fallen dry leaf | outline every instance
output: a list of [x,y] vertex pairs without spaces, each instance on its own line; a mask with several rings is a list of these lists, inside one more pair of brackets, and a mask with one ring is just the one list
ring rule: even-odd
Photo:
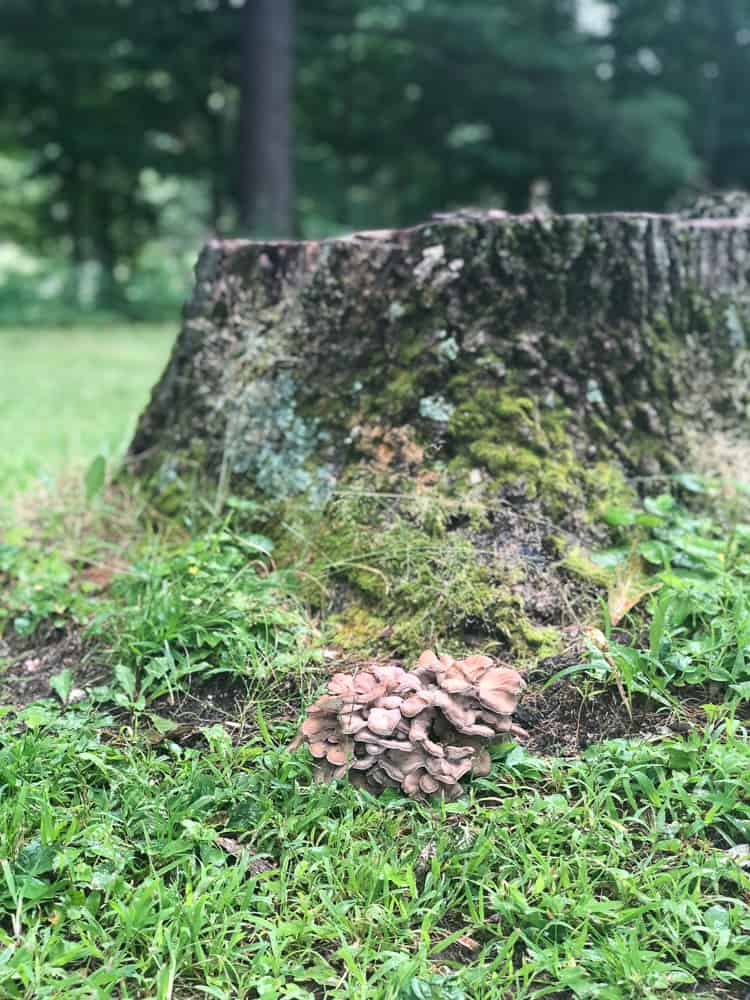
[[228,853],[237,858],[241,857],[246,849],[240,842],[232,838],[226,837],[217,837],[215,841],[216,844]]
[[468,935],[463,935],[458,938],[456,943],[465,949],[471,952],[476,952],[481,948],[481,944],[477,941]]
[[248,865],[248,872],[252,875],[257,875],[267,872],[276,870],[278,866],[274,863],[266,858],[252,855],[247,846],[233,838],[227,837],[216,837],[215,843],[233,857],[239,859],[246,855],[251,856]]
[[608,610],[611,623],[614,627],[644,598],[660,589],[662,585],[649,580],[644,573],[642,560],[638,557],[631,557],[627,562],[617,573],[608,591]]

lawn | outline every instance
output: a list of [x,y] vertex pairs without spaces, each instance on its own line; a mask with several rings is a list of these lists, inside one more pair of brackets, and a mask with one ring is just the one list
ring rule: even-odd
[[98,454],[119,456],[127,445],[134,423],[167,359],[176,332],[173,327],[122,327],[108,328],[0,330],[0,495],[8,496],[14,490],[27,487],[40,478],[48,481],[61,473],[80,468]]
[[[335,563],[316,581],[294,563],[304,545],[276,546],[259,525],[267,515],[245,499],[232,497],[220,513],[199,502],[170,518],[123,482],[92,496],[53,493],[45,507],[24,506],[0,543],[0,997],[48,1000],[109,997],[130,1000],[455,1000],[745,998],[750,980],[750,749],[747,734],[750,670],[750,526],[738,496],[727,497],[693,477],[691,506],[677,490],[606,512],[614,545],[593,556],[613,577],[590,640],[530,687],[531,739],[494,745],[492,774],[469,781],[465,797],[453,803],[411,801],[392,789],[378,799],[343,782],[315,785],[309,752],[287,750],[308,704],[346,655],[332,648],[308,595],[331,584]],[[91,334],[5,335],[13,389],[4,468],[16,490],[40,471],[64,472],[103,450],[118,453],[169,347],[170,334],[163,330]],[[392,566],[386,533],[368,568],[382,577],[411,568]],[[553,709],[563,695],[576,737],[564,745]],[[634,737],[599,738],[613,719]],[[56,404],[50,392],[62,383],[67,403]]]

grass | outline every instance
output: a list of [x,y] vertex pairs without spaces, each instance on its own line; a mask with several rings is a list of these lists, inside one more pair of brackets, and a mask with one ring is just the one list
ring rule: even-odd
[[61,473],[86,465],[95,455],[119,456],[127,445],[134,423],[167,359],[175,334],[174,327],[114,327],[99,331],[92,329],[0,330],[0,499],[41,479],[49,481]]
[[[324,675],[326,631],[307,614],[295,566],[279,566],[270,540],[247,530],[241,500],[219,517],[197,511],[181,521],[155,514],[133,490],[108,487],[87,501],[78,475],[72,488],[7,528],[0,548],[1,634],[9,644],[0,667],[0,690],[45,652],[43,643],[18,664],[8,652],[73,627],[84,628],[105,672],[91,683],[78,662],[55,664],[51,695],[0,710],[0,998],[156,1000],[494,1000],[560,997],[622,999],[742,996],[750,979],[750,874],[742,854],[750,839],[750,747],[744,722],[750,691],[745,655],[750,617],[750,534],[738,503],[730,507],[703,485],[699,516],[670,494],[650,498],[641,509],[607,511],[616,545],[593,556],[613,581],[599,636],[569,671],[573,683],[620,688],[632,707],[644,696],[693,723],[686,735],[600,742],[575,759],[536,757],[521,746],[495,746],[491,776],[473,781],[464,799],[451,805],[414,803],[390,791],[377,800],[345,783],[314,785],[307,753],[286,751],[303,709]],[[186,723],[179,706],[188,693],[206,698],[233,691],[241,707]],[[30,465],[49,461],[27,439],[24,446]],[[84,460],[100,447],[92,439],[77,455]],[[137,398],[140,370],[126,396]],[[87,362],[77,377],[91,378]]]
[[[200,997],[459,998],[535,997],[561,989],[582,997],[666,997],[698,980],[743,981],[750,975],[750,917],[746,900],[747,878],[723,850],[749,821],[746,785],[750,748],[731,729],[655,747],[610,743],[571,763],[538,760],[518,751],[500,752],[494,779],[478,782],[471,799],[440,811],[392,798],[378,801],[345,785],[312,786],[307,760],[285,753],[276,740],[290,736],[290,727],[278,727],[270,744],[259,738],[235,748],[222,732],[207,732],[205,745],[192,749],[169,743],[156,750],[137,737],[103,738],[105,723],[82,712],[42,715],[37,709],[25,733],[7,741],[0,753],[0,829],[7,857],[1,866],[0,903],[6,915],[0,935],[0,990],[5,997]],[[221,845],[243,841],[238,858]],[[253,864],[259,857],[271,859],[259,874]]]

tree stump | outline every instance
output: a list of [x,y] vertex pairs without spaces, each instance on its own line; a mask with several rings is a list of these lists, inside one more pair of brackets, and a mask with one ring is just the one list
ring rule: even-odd
[[582,551],[601,536],[599,517],[604,507],[626,503],[637,483],[648,481],[656,491],[672,472],[702,463],[747,433],[750,386],[746,342],[750,319],[750,219],[643,215],[519,217],[493,212],[449,215],[409,230],[361,233],[320,243],[213,241],[198,262],[195,291],[170,361],[140,421],[129,460],[166,498],[176,495],[197,477],[215,491],[219,505],[231,492],[256,497],[259,524],[276,539],[279,553],[301,560],[337,643],[355,649],[410,653],[434,645],[462,652],[470,645],[532,658],[554,649],[560,626],[577,617],[599,575]]

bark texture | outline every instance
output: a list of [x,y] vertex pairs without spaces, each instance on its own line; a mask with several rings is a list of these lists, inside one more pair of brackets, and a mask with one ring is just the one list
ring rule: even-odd
[[[318,417],[319,432],[304,442],[333,473],[351,460],[352,430],[363,411],[389,425],[440,423],[446,409],[461,403],[449,386],[457,372],[473,373],[474,382],[460,386],[465,395],[485,384],[537,392],[547,408],[570,407],[576,431],[591,436],[584,453],[589,459],[603,443],[612,446],[631,468],[650,473],[682,461],[677,433],[691,420],[704,427],[721,418],[735,424],[745,418],[742,370],[750,294],[750,220],[613,215],[594,217],[453,217],[407,231],[366,233],[320,243],[211,242],[197,265],[195,292],[169,365],[140,423],[130,452],[150,468],[196,454],[215,475],[226,462],[241,477],[258,462],[258,451],[276,453],[275,443],[301,429],[275,425],[272,412],[285,402],[300,417]],[[661,439],[655,448],[644,437]]]
[[[339,562],[368,562],[357,539],[367,527],[386,539],[396,523],[406,547],[441,537],[440,552],[420,567],[422,593],[430,595],[433,575],[473,562],[483,570],[455,575],[452,594],[439,593],[442,625],[428,612],[424,629],[412,620],[423,604],[404,604],[415,628],[392,644],[417,649],[449,633],[458,636],[526,637],[540,646],[539,630],[560,622],[565,601],[560,536],[592,537],[597,508],[625,497],[633,477],[658,477],[693,464],[695,449],[717,434],[745,434],[750,400],[746,338],[750,316],[750,219],[625,215],[549,217],[458,213],[406,231],[363,233],[319,243],[213,242],[198,262],[195,291],[170,361],[139,424],[131,449],[131,462],[166,492],[192,471],[229,489],[280,499],[294,498],[327,513],[317,530],[321,546],[328,531]],[[376,574],[400,576],[395,554],[366,570],[344,572],[347,598],[334,586],[333,610],[352,619],[348,598],[357,593],[367,636],[388,624],[399,585],[384,584]],[[357,496],[358,510],[342,514],[342,497]]]

